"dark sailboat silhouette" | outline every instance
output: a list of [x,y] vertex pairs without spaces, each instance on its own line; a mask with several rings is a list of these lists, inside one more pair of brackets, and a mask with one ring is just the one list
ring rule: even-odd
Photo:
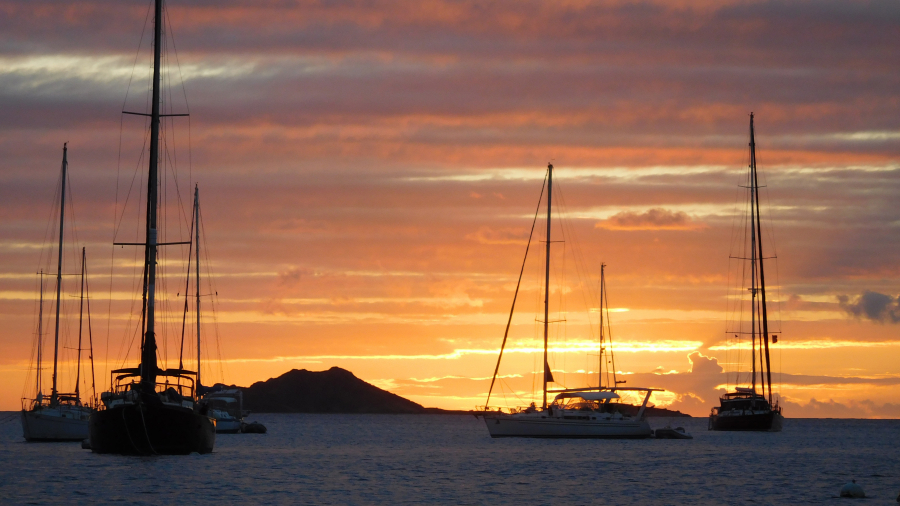
[[[756,163],[756,152],[753,116],[751,112],[750,119],[750,156],[748,189],[750,198],[749,216],[750,256],[732,257],[750,263],[750,286],[746,288],[750,294],[751,377],[749,387],[736,387],[733,392],[728,392],[720,398],[720,406],[713,408],[709,417],[709,429],[728,431],[781,431],[783,421],[782,408],[773,400],[769,345],[771,335],[769,331],[762,236],[759,203],[759,181]],[[742,329],[731,329],[740,335]],[[757,391],[757,375],[761,391]],[[757,372],[757,357],[759,361],[759,369]],[[778,339],[773,336],[773,343]]]
[[165,115],[160,114],[160,66],[162,39],[163,9],[162,0],[154,0],[154,51],[152,93],[152,110],[150,116],[150,146],[145,243],[116,243],[144,246],[143,291],[143,336],[141,350],[141,361],[138,367],[112,370],[111,391],[101,394],[103,406],[90,417],[90,443],[92,451],[99,453],[134,454],[171,454],[208,453],[213,450],[215,439],[215,421],[197,410],[195,382],[196,372],[179,369],[162,370],[158,366],[155,321],[155,307],[158,247],[183,243],[158,243],[158,173],[160,142],[160,117]]

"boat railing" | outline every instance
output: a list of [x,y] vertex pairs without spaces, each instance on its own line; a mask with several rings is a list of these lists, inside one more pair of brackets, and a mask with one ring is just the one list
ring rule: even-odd
[[[187,399],[194,399],[195,391],[195,385],[194,372],[180,369],[157,370],[157,380],[153,389],[159,394],[175,392],[181,397]],[[138,390],[141,380],[141,371],[137,368],[111,370],[111,394],[116,395],[125,394],[130,391]]]
[[514,414],[535,411],[540,409],[532,406],[522,407],[508,407],[490,406],[486,407],[482,405],[474,407],[475,414]]
[[[158,393],[164,393],[169,392],[171,388],[182,397],[189,398],[193,398],[194,392],[194,386],[192,382],[189,384],[178,382],[172,382],[167,380],[163,382],[157,382],[154,390]],[[117,381],[113,387],[112,392],[116,394],[122,394],[132,390],[138,390],[140,382],[137,378],[130,381]]]
[[[165,380],[155,382],[155,392],[164,393],[172,389],[183,397],[194,398],[195,390],[195,372],[181,369],[159,369],[156,378]],[[111,371],[111,391],[115,394],[119,394],[136,389],[141,380],[141,372],[139,368],[126,368]]]
[[90,403],[86,405],[82,403],[80,399],[74,394],[68,394],[60,393],[57,396],[56,404],[52,403],[52,398],[49,396],[42,396],[41,398],[35,399],[23,398],[22,401],[23,410],[31,410],[40,408],[63,407],[81,407],[83,406],[92,407]]

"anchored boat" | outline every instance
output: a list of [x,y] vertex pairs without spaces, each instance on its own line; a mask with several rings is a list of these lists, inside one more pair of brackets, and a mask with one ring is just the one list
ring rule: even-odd
[[[24,438],[28,441],[80,441],[88,438],[88,421],[93,408],[82,403],[80,387],[81,381],[82,335],[84,319],[86,284],[85,250],[82,248],[81,282],[75,387],[72,393],[59,393],[60,317],[61,305],[64,232],[67,182],[68,174],[67,147],[64,143],[61,173],[61,184],[59,210],[59,228],[56,281],[55,323],[52,382],[49,398],[42,392],[43,354],[43,341],[44,271],[40,272],[40,290],[37,333],[36,338],[35,396],[31,399],[23,399],[23,407],[21,417]],[[91,350],[91,370],[93,379],[93,354]],[[89,302],[88,303],[88,329],[90,329]]]
[[[192,236],[194,240],[192,245],[194,266],[195,290],[196,356],[197,369],[196,378],[200,412],[216,420],[216,433],[240,433],[243,425],[242,394],[241,389],[228,389],[219,384],[212,387],[204,387],[201,380],[201,303],[200,232],[201,228],[199,194],[199,187],[195,184],[194,193]],[[179,355],[179,368],[183,368],[185,335],[188,307],[191,272],[190,265],[192,255],[189,254],[187,274],[185,284],[185,301],[182,324],[181,351]]]
[[728,333],[736,337],[735,352],[740,353],[742,339],[750,336],[750,357],[751,367],[749,378],[737,371],[737,383],[741,383],[742,376],[748,380],[749,386],[738,387],[720,397],[720,406],[712,408],[709,418],[708,430],[737,431],[781,431],[783,422],[782,409],[773,398],[770,359],[770,343],[777,343],[777,336],[770,334],[765,272],[765,260],[759,200],[759,180],[756,161],[756,151],[754,125],[754,114],[750,114],[750,159],[747,185],[741,185],[748,190],[749,199],[748,216],[743,221],[747,228],[741,250],[730,258],[743,263],[740,294],[734,298],[734,312],[738,315]]
[[199,412],[195,379],[198,373],[182,369],[159,369],[157,359],[156,320],[156,284],[159,247],[173,244],[186,244],[190,242],[160,243],[158,229],[160,130],[160,118],[164,116],[184,116],[180,114],[160,114],[160,69],[163,16],[163,0],[154,0],[154,48],[151,113],[131,113],[150,118],[150,141],[145,238],[142,243],[113,243],[121,245],[137,246],[144,248],[142,299],[142,336],[140,362],[136,367],[118,369],[111,372],[111,390],[101,395],[102,407],[90,416],[90,443],[92,452],[123,454],[171,454],[208,453],[212,451],[215,443],[215,420]]
[[205,394],[201,399],[201,410],[205,410],[208,415],[216,420],[216,432],[233,434],[242,432],[242,428],[244,425],[244,412],[242,408],[242,403],[243,399],[241,389],[230,389],[226,388],[220,389],[215,389]]
[[[661,390],[650,388],[632,388],[618,387],[625,381],[617,381],[610,336],[604,334],[604,311],[608,329],[608,306],[606,302],[605,265],[601,265],[600,296],[600,338],[599,381],[597,387],[549,389],[547,384],[556,383],[549,365],[548,356],[549,327],[550,321],[550,294],[551,222],[553,187],[553,166],[549,163],[546,177],[547,201],[547,224],[545,240],[545,254],[543,316],[543,370],[542,404],[538,406],[534,402],[530,406],[510,409],[493,408],[489,405],[506,345],[525,266],[524,260],[514,296],[509,318],[485,406],[481,413],[491,437],[584,438],[649,438],[653,432],[643,416],[652,392]],[[620,393],[626,392],[630,395],[639,394],[643,397],[640,407],[622,403]],[[530,235],[525,254],[526,261],[531,241]],[[536,212],[531,234],[533,235],[538,213]],[[548,394],[555,395],[548,405]],[[604,386],[604,376],[608,382]]]

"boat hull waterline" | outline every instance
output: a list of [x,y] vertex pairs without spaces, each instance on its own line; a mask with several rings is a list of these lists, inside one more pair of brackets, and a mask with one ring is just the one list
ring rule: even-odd
[[223,434],[235,434],[241,432],[241,427],[243,422],[240,420],[230,418],[226,419],[216,417],[216,433]]
[[216,425],[214,420],[208,417],[183,408],[164,406],[148,406],[144,404],[132,404],[99,411],[90,416],[90,438],[91,450],[96,453],[110,453],[132,455],[186,455],[192,453],[211,453],[215,444]]
[[652,432],[648,422],[644,420],[606,419],[591,420],[536,416],[515,414],[511,415],[503,414],[484,414],[484,421],[492,438],[511,437],[552,438],[593,438],[638,439],[651,437]]
[[50,408],[27,411],[22,411],[21,416],[24,438],[31,442],[44,441],[48,442],[59,441],[80,441],[88,438],[90,409],[78,407],[70,409]]

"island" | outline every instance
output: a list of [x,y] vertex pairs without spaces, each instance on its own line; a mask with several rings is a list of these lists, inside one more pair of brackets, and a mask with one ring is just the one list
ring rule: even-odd
[[[231,386],[227,388],[240,388],[243,393],[243,408],[256,413],[404,414],[475,414],[475,411],[429,408],[377,387],[358,378],[350,371],[337,367],[322,371],[311,371],[304,369],[294,369],[274,378],[254,383],[249,387]],[[690,416],[679,412],[656,407],[647,407],[646,416],[686,417]],[[637,410],[637,406],[623,405],[623,410]]]

